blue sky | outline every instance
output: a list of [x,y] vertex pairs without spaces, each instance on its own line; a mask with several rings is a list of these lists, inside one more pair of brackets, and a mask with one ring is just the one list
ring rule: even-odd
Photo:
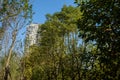
[[33,7],[33,11],[35,14],[33,16],[33,23],[37,23],[41,24],[45,22],[46,18],[45,19],[45,15],[49,13],[50,14],[52,14],[56,12],[60,11],[64,4],[65,5],[71,5],[75,6],[74,1],[75,0],[34,0],[32,1]]

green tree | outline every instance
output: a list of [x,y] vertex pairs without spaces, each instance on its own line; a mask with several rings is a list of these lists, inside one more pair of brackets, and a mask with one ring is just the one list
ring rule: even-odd
[[[19,65],[20,59],[20,57],[17,53],[13,52],[12,53],[12,54],[10,62],[10,75],[12,79],[12,80],[16,80],[16,79],[20,80],[20,72],[19,68],[20,64]],[[7,57],[4,55],[5,56],[1,56],[0,63],[0,79],[3,80],[4,76],[3,71],[4,73],[4,66],[6,65],[6,61]]]
[[[14,50],[18,40],[19,31],[29,23],[30,19],[32,16],[32,7],[30,3],[29,4],[29,0],[4,0],[1,4],[1,9],[0,11],[3,11],[1,12],[0,13],[0,21],[2,24],[2,28],[5,28],[4,32],[5,30],[5,32],[3,36],[4,36],[3,41],[2,43],[7,43],[7,51],[5,49],[1,49],[5,51],[2,52],[8,52],[7,53],[6,57],[7,56],[4,73],[4,80],[8,80],[10,76],[12,79],[11,73],[12,75],[12,71],[10,71],[10,66],[11,66],[10,64],[13,50]],[[9,39],[8,44],[7,42],[3,42],[7,40],[8,40],[8,37],[6,40],[4,39],[7,34],[9,34]],[[3,53],[2,53],[3,55],[5,54]]]
[[20,14],[22,15],[20,16],[23,16],[25,18],[31,18],[32,16],[32,5],[30,4],[30,0],[16,0],[18,1],[14,0],[1,0],[0,3],[0,39],[3,35],[3,33],[4,33],[6,28],[9,23],[6,21],[10,20],[11,17],[14,17]]
[[[79,5],[80,3],[81,10],[83,13],[83,18],[78,21],[78,25],[80,32],[80,37],[84,38],[86,42],[92,41],[96,44],[99,51],[100,52],[95,55],[98,57],[100,69],[100,79],[104,79],[111,80],[111,79],[118,80],[120,75],[120,64],[119,66],[120,60],[120,49],[119,51],[120,45],[119,47],[120,39],[120,32],[119,28],[120,28],[119,20],[120,6],[120,1],[116,0],[89,0],[83,1],[85,0],[79,0]],[[97,78],[97,75],[96,76]]]
[[[45,23],[39,27],[38,35],[39,37],[39,44],[31,46],[30,51],[30,53],[26,59],[25,64],[29,66],[29,68],[27,67],[25,67],[24,71],[26,76],[28,80],[30,79],[35,80],[33,79],[40,80],[60,80],[73,79],[77,79],[76,76],[77,70],[72,70],[76,67],[75,60],[77,56],[75,57],[73,57],[74,53],[75,55],[79,55],[78,50],[76,53],[77,44],[80,43],[76,40],[78,40],[77,34],[78,36],[77,23],[76,25],[77,20],[81,18],[81,14],[83,14],[78,10],[80,9],[75,7],[69,6],[64,6],[61,10],[60,12],[57,12],[52,15],[47,14],[47,19]],[[73,73],[75,78],[71,77],[73,75]],[[73,61],[72,63],[70,62]],[[72,66],[69,66],[70,65]]]
[[0,28],[0,40],[1,40],[3,36],[4,30],[1,26]]
[[30,0],[16,0],[18,1],[14,0],[1,0],[0,3],[0,22],[10,18],[11,17],[17,16],[18,14],[23,13],[22,17],[23,16],[26,17],[30,16],[29,17],[31,16],[32,6],[33,5],[29,4]]

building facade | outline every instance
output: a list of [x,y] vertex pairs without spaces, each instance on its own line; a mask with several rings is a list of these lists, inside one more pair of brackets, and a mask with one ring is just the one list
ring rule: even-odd
[[27,30],[26,35],[25,46],[25,50],[26,50],[28,54],[29,51],[29,47],[35,44],[37,44],[38,37],[37,36],[39,25],[40,24],[30,24],[27,28],[26,32]]

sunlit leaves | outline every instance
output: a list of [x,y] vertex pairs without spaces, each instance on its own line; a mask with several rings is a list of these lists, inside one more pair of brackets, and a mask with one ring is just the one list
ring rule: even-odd
[[30,17],[29,18],[33,15],[31,15],[32,13],[32,5],[31,5],[29,0],[3,0],[2,4],[1,2],[0,15],[0,22],[4,20],[9,19],[11,17],[17,16],[17,15],[21,13],[21,16],[24,16],[26,18]]

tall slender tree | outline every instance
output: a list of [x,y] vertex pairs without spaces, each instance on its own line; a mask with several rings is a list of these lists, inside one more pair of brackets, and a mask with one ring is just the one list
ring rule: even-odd
[[32,16],[32,7],[30,3],[29,4],[29,0],[16,0],[18,1],[14,0],[3,0],[0,4],[1,4],[0,7],[0,22],[2,22],[2,28],[5,28],[5,34],[2,36],[6,36],[6,33],[10,33],[11,35],[10,34],[10,39],[9,43],[7,43],[8,45],[7,58],[5,67],[4,80],[8,80],[9,78],[8,79],[9,75],[11,78],[10,66],[10,62],[12,55],[13,50],[15,47],[15,45],[18,39],[17,40],[17,35],[18,35],[20,30],[27,24],[29,23],[30,19]]

